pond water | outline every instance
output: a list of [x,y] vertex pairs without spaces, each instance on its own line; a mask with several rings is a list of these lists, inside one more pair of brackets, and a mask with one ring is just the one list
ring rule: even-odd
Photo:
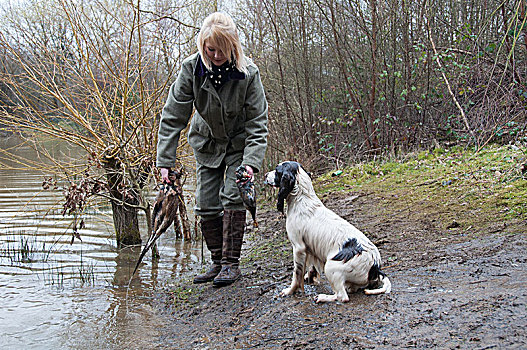
[[[72,242],[71,228],[72,218],[61,214],[64,196],[60,190],[42,190],[42,183],[46,175],[41,172],[1,167],[0,172],[0,297],[1,302],[0,323],[0,348],[5,349],[121,349],[154,349],[159,338],[158,330],[163,322],[163,318],[155,313],[151,303],[157,289],[164,286],[172,280],[192,273],[201,267],[202,253],[201,242],[186,242],[175,239],[173,227],[163,234],[158,242],[161,259],[153,261],[148,253],[128,290],[128,282],[141,248],[117,250],[110,208],[107,204],[91,207],[85,217],[86,228],[79,231],[83,241],[76,239]],[[19,155],[27,156],[32,154],[30,147],[18,147],[15,152]],[[13,146],[13,141],[4,139],[0,143],[0,151]],[[143,229],[143,242],[148,237],[142,217]],[[73,152],[66,148],[60,152]],[[193,211],[189,205],[189,215]]]

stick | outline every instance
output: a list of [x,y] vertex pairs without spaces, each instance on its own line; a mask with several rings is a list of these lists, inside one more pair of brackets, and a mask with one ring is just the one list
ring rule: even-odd
[[456,106],[460,112],[464,122],[467,129],[470,133],[473,138],[475,144],[477,145],[476,138],[474,133],[470,127],[468,120],[462,107],[459,103],[456,97],[451,88],[451,86],[445,73],[442,65],[439,59],[439,56],[435,46],[435,44],[432,38],[430,26],[428,20],[427,21],[428,36],[435,56],[435,60],[440,69],[443,79],[447,87],[449,93]]

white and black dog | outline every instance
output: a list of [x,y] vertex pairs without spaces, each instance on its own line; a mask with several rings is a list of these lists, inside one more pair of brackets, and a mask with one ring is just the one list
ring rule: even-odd
[[299,289],[303,291],[306,268],[312,265],[319,271],[324,271],[334,293],[333,295],[319,294],[316,299],[317,303],[334,301],[349,302],[349,294],[363,288],[366,294],[374,294],[389,293],[391,289],[391,282],[381,270],[381,258],[377,247],[360,231],[355,227],[324,206],[315,193],[310,177],[298,162],[287,161],[278,165],[275,170],[266,174],[265,179],[266,184],[279,188],[277,208],[283,213],[284,209],[284,201],[287,201],[286,225],[287,235],[293,246],[294,264],[294,270],[291,286],[282,291],[281,296],[290,295]]

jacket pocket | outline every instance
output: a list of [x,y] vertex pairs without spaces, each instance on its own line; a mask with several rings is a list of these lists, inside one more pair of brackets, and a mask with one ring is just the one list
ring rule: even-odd
[[246,134],[245,130],[242,130],[241,132],[237,134],[230,138],[230,142],[232,146],[232,150],[235,151],[241,151],[245,149]]
[[195,113],[190,124],[190,128],[188,134],[188,141],[190,146],[195,150],[199,152],[206,153],[214,153],[215,145],[210,128],[200,115],[197,113]]
[[227,136],[231,139],[240,134],[245,132],[245,117],[243,111],[239,114],[234,116],[227,117],[227,121],[226,130]]

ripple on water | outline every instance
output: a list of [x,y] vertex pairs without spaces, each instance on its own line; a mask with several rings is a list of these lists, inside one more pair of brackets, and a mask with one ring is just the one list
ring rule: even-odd
[[43,174],[26,171],[0,169],[0,298],[2,305],[0,316],[0,344],[5,348],[42,349],[43,347],[53,349],[98,348],[104,349],[121,348],[136,348],[151,349],[157,343],[158,331],[164,320],[154,312],[148,300],[152,300],[156,288],[172,278],[179,278],[201,267],[201,243],[177,241],[170,229],[159,241],[160,260],[154,263],[148,253],[133,282],[127,298],[126,288],[141,248],[117,250],[113,233],[113,226],[108,206],[94,207],[84,217],[87,228],[80,230],[82,241],[76,240],[71,244],[71,225],[74,218],[62,215],[61,202],[63,198],[61,191],[42,191]]

